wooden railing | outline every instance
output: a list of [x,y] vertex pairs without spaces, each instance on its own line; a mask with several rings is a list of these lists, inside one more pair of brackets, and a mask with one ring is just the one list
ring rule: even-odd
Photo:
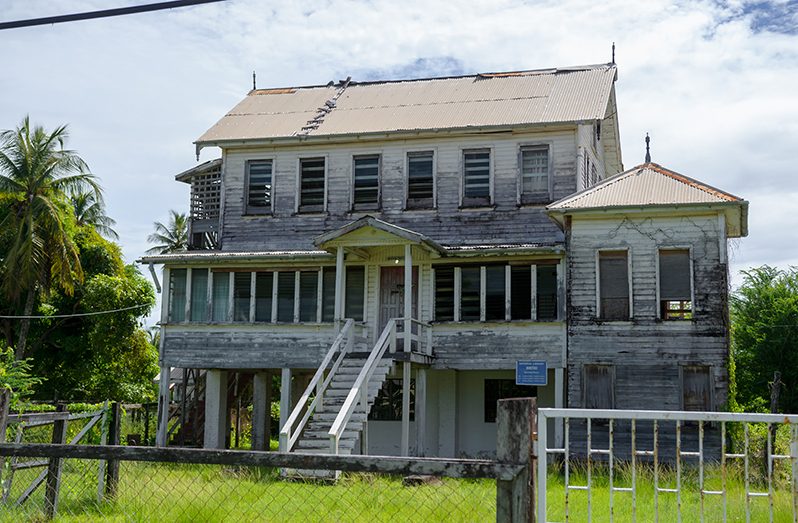
[[[346,354],[351,351],[354,339],[354,319],[347,319],[332,344],[313,377],[280,431],[279,438],[279,447],[281,452],[290,452],[301,434],[308,421],[314,412],[321,412],[323,408],[323,395],[333,378]],[[324,374],[334,357],[335,361],[326,376]],[[315,391],[315,396],[311,403],[307,405],[309,398]]]
[[[339,440],[359,402],[366,415],[368,412],[368,385],[371,378],[385,353],[389,348],[392,353],[396,351],[397,332],[397,324],[403,320],[397,319],[391,319],[387,323],[347,396],[336,419],[328,433],[330,440],[330,450],[332,454],[339,454]],[[365,440],[367,432],[363,431],[361,438],[366,449],[367,447]]]

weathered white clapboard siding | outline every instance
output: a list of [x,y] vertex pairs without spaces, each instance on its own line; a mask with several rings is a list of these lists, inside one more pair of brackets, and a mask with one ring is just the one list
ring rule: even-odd
[[[530,133],[508,133],[420,140],[385,141],[360,144],[308,145],[254,149],[225,149],[223,170],[224,202],[222,230],[222,249],[232,251],[312,248],[312,239],[319,234],[339,227],[365,214],[370,214],[395,224],[427,235],[442,244],[452,245],[485,243],[488,230],[491,243],[533,242],[553,244],[563,242],[562,233],[544,213],[543,205],[518,207],[519,147],[529,144],[550,144],[553,169],[553,200],[564,197],[576,191],[576,133],[573,127]],[[462,150],[488,147],[492,152],[493,194],[494,205],[490,208],[460,209],[462,174]],[[404,211],[406,170],[406,156],[409,151],[435,150],[437,209],[431,210]],[[381,211],[351,213],[352,157],[360,154],[381,154]],[[327,161],[327,212],[313,214],[295,214],[299,158],[324,156]],[[274,159],[274,213],[268,216],[243,216],[246,161],[253,159]]]
[[[726,402],[728,349],[726,301],[727,297],[727,268],[721,247],[726,242],[716,214],[674,217],[664,216],[643,218],[632,216],[602,219],[573,218],[568,236],[569,297],[568,310],[568,406],[581,407],[584,403],[582,373],[584,364],[606,364],[614,366],[614,407],[624,409],[650,408],[680,410],[682,398],[680,365],[710,365],[715,408],[719,408]],[[658,250],[667,246],[691,249],[694,303],[694,319],[686,321],[661,321],[658,316]],[[629,249],[632,279],[633,317],[628,321],[600,321],[597,317],[597,282],[596,275],[597,253],[598,249]],[[645,382],[646,394],[640,394],[640,385]]]
[[267,325],[233,324],[225,325],[200,325],[185,324],[167,326],[162,329],[163,345],[162,365],[177,367],[233,369],[294,368],[316,368],[334,339],[335,332],[333,324]]
[[433,343],[435,358],[432,368],[464,370],[468,369],[501,370],[515,369],[517,360],[545,360],[550,368],[562,368],[565,364],[564,358],[566,338],[565,324],[560,322],[507,322],[485,323],[452,323],[435,324],[433,328]]

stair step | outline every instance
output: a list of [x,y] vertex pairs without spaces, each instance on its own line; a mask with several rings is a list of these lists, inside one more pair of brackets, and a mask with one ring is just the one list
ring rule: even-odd
[[[325,429],[315,430],[307,430],[304,432],[300,441],[322,440],[328,442],[329,442],[329,428]],[[345,430],[339,439],[357,439],[359,436],[359,430]]]

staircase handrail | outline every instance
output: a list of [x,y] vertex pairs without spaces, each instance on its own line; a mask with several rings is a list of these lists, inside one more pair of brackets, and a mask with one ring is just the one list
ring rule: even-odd
[[328,432],[330,444],[331,453],[337,455],[339,451],[339,441],[356,407],[359,398],[367,414],[366,406],[368,402],[368,383],[389,346],[395,341],[395,331],[397,322],[403,320],[394,318],[388,321],[348,394],[336,418]]
[[[354,319],[346,319],[343,327],[339,332],[316,372],[280,431],[279,436],[279,447],[282,452],[290,452],[311,416],[318,408],[323,407],[323,395],[338,369],[345,355],[351,347],[352,342]],[[297,425],[296,423],[311,395],[315,390],[316,394],[311,404],[307,408],[304,415]],[[322,381],[325,371],[337,352],[340,352],[326,378]],[[348,337],[348,342],[341,351],[341,346]]]

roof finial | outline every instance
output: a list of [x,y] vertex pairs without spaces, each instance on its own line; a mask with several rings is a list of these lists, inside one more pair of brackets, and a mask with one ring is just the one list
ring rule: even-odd
[[613,42],[612,45],[612,58],[611,62],[614,66],[615,64],[615,42]]
[[253,83],[253,90],[255,90],[257,89],[256,84],[256,73],[253,69],[252,77]]
[[645,162],[647,163],[651,163],[650,146],[650,138],[648,133],[646,133],[645,141],[646,145],[646,149]]

